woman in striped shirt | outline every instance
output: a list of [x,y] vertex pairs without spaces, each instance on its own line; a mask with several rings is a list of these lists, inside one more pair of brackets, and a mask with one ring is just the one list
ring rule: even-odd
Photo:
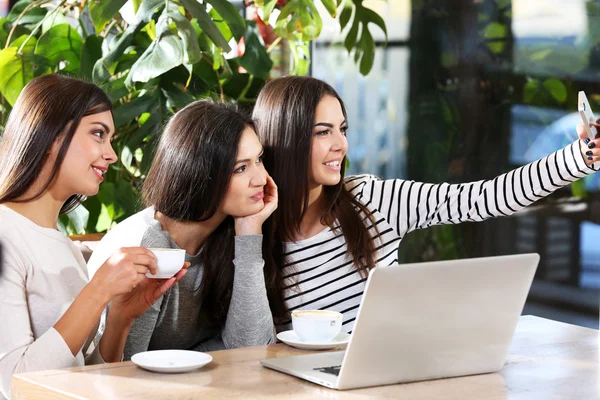
[[[366,281],[367,271],[377,265],[390,265],[397,262],[398,244],[408,232],[434,225],[484,220],[493,217],[510,215],[560,188],[597,170],[593,163],[600,160],[600,138],[585,144],[581,139],[542,159],[490,180],[459,184],[429,184],[399,179],[383,180],[371,175],[344,176],[348,126],[344,104],[333,88],[324,82],[310,77],[284,77],[269,82],[262,90],[257,100],[253,116],[265,148],[265,165],[278,186],[280,195],[279,207],[265,227],[265,270],[271,308],[279,332],[290,327],[290,312],[297,309],[330,309],[344,313],[343,329],[348,332],[352,330]],[[579,138],[586,138],[582,124],[578,128]]]

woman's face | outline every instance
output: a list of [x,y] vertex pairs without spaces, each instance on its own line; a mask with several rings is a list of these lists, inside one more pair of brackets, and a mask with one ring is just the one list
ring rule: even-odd
[[257,136],[252,128],[247,127],[242,134],[238,146],[235,166],[225,198],[220,208],[221,213],[235,217],[242,217],[254,214],[258,212],[264,208],[264,187],[267,182],[267,173],[262,162],[263,148]]
[[315,119],[313,124],[311,153],[310,162],[310,173],[309,177],[311,188],[317,187],[321,185],[330,186],[336,185],[341,180],[341,167],[348,148],[346,133],[348,126],[342,110],[340,102],[334,97],[329,95],[325,95],[318,104],[315,113]]
[[[116,162],[118,158],[111,145],[110,139],[114,133],[114,125],[111,111],[102,112],[83,117],[73,137],[55,181],[50,188],[55,189],[67,198],[74,194],[79,194],[87,196],[98,194],[100,183],[104,180],[103,176],[110,164]],[[54,144],[51,154],[51,159],[55,159],[61,146],[60,140]]]

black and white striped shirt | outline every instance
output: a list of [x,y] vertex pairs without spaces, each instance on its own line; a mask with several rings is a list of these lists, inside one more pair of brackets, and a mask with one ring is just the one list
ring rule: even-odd
[[[557,189],[594,172],[596,168],[588,167],[583,159],[578,141],[544,158],[490,180],[461,184],[428,184],[400,179],[382,180],[371,175],[350,176],[346,178],[346,188],[372,212],[380,236],[375,243],[377,248],[376,261],[379,265],[390,265],[396,263],[398,246],[404,236],[414,230],[440,224],[460,223],[466,221],[481,221],[488,218],[509,215],[548,195]],[[290,311],[298,309],[330,309],[344,314],[343,330],[348,332],[352,330],[366,282],[355,269],[342,233],[338,230],[328,228],[313,237],[296,242],[285,243],[285,263],[283,271],[286,303]],[[279,331],[291,328],[291,321],[277,327]],[[370,233],[375,231],[369,221]]]

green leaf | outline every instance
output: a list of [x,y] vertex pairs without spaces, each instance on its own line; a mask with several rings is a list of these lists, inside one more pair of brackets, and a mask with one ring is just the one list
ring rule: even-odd
[[[387,43],[388,37],[386,26],[384,21],[382,17],[372,10],[365,7],[361,7],[360,10],[362,20],[374,23],[384,32]],[[367,30],[367,23],[364,23],[363,29]],[[358,13],[358,8],[357,11]]]
[[348,50],[346,51],[351,52],[354,47],[356,43],[357,35],[358,37],[359,22],[358,18],[354,18],[354,20],[350,29],[344,41],[344,47]]
[[125,76],[118,79],[112,80],[101,85],[102,89],[108,94],[112,102],[114,103],[126,96],[130,93],[124,82],[126,78]]
[[19,46],[23,43],[27,36],[22,36],[15,41],[11,46],[0,51],[0,71],[3,71],[0,75],[0,91],[12,107],[14,106],[19,94],[26,84],[34,77],[33,56],[33,51],[37,42],[35,37],[31,38],[24,47],[21,54],[17,53]]
[[219,80],[216,72],[213,68],[213,66],[210,62],[204,59],[197,63],[193,65],[193,73],[200,78],[210,86],[214,88],[218,88],[219,84]]
[[88,210],[89,214],[86,227],[86,232],[96,232],[96,227],[97,223],[101,210],[101,205],[100,201],[97,196],[91,196],[84,201],[83,206]]
[[165,3],[163,0],[144,0],[140,6],[136,14],[136,22],[128,26],[115,45],[106,56],[96,62],[93,72],[93,79],[96,84],[102,84],[108,81],[111,77],[111,72],[108,70],[115,68],[120,58],[124,52],[129,46],[138,32],[151,20],[156,10]]
[[132,149],[138,149],[146,139],[150,136],[154,134],[158,131],[161,122],[156,114],[151,114],[149,118],[136,130],[126,142],[126,146]]
[[264,5],[263,8],[263,19],[267,24],[273,10],[277,3],[277,0],[267,0]]
[[206,0],[218,13],[224,20],[230,28],[236,40],[240,40],[244,35],[246,28],[246,23],[244,19],[233,4],[232,4],[227,0]]
[[[133,66],[140,58],[142,54],[138,53],[135,50],[130,52],[122,55],[119,60],[118,64],[114,70],[113,74],[118,74],[121,72],[128,72]],[[147,45],[149,46],[153,43],[151,42]]]
[[69,222],[69,234],[84,234],[88,222],[89,216],[89,211],[85,207],[80,205],[66,215]]
[[[288,30],[288,17],[296,11],[298,7],[298,0],[290,0],[281,10],[274,27],[274,31],[277,35],[287,39],[291,39],[296,26],[292,26],[292,31]],[[296,20],[298,19],[298,16],[295,16]],[[291,18],[294,19],[294,17]]]
[[9,20],[6,18],[0,18],[0,48],[4,48],[5,45],[11,28]]
[[137,12],[140,6],[143,1],[144,0],[133,0],[133,4],[134,12],[138,13]]
[[171,17],[177,26],[177,33],[183,42],[184,56],[184,64],[194,64],[200,61],[202,57],[195,30],[190,21],[177,11],[169,14],[169,17]]
[[80,61],[82,45],[82,39],[78,32],[68,24],[61,24],[53,27],[40,37],[35,50],[35,54],[45,57],[53,67],[57,67],[62,63],[68,64],[60,70],[67,72],[79,72],[80,68]]
[[214,8],[210,10],[209,14],[211,18],[227,42],[231,41],[234,37],[234,36],[229,26]]
[[573,196],[577,197],[581,199],[584,199],[588,197],[588,193],[586,189],[584,180],[581,179],[571,183],[571,189]]
[[223,86],[223,91],[226,96],[233,99],[238,99],[245,88],[248,84],[250,77],[248,74],[234,74]]
[[97,232],[102,232],[108,230],[118,216],[118,208],[115,203],[116,195],[116,191],[115,184],[111,182],[104,182],[100,187],[97,197],[101,204],[101,210],[95,227]]
[[95,64],[102,56],[102,38],[94,35],[90,35],[85,38],[83,45],[81,49],[80,68],[80,74],[88,79],[92,79],[93,68]]
[[58,12],[54,12],[51,16],[43,21],[42,26],[42,33],[44,33],[51,29],[54,26],[63,24],[67,24],[68,22],[66,18],[63,14]]
[[227,41],[217,27],[206,10],[204,5],[199,3],[195,0],[181,0],[182,3],[186,8],[197,20],[198,24],[205,34],[206,33],[214,44],[227,52],[232,51]]
[[342,31],[346,26],[352,16],[353,8],[350,4],[351,3],[347,3],[347,5],[343,8],[341,13],[340,14],[340,27]]
[[328,11],[332,18],[335,18],[337,15],[337,6],[334,0],[321,0],[327,11]]
[[535,79],[532,79],[528,80],[524,87],[524,99],[525,103],[530,104],[534,101],[533,100],[537,93],[539,85],[539,81]]
[[127,2],[127,0],[123,0],[97,1],[91,0],[88,1],[90,14],[96,30],[98,34],[102,31],[108,22],[114,19],[116,15],[119,11]]
[[[47,10],[38,6],[33,6],[19,21],[19,25],[23,25],[36,24],[43,20],[43,19],[47,13]],[[28,6],[34,2],[33,0],[21,0],[16,3],[13,7],[9,13],[7,17],[10,21],[14,23],[18,19],[21,14]]]
[[530,55],[530,60],[533,61],[540,61],[544,59],[550,54],[552,53],[552,50],[550,49],[543,49],[545,50],[540,50],[535,52]]
[[129,181],[122,179],[116,180],[116,201],[118,212],[117,218],[124,216],[132,215],[136,210],[136,206],[138,202],[137,196],[133,188],[133,185]]
[[270,69],[272,66],[272,62],[268,55],[264,46],[260,39],[260,34],[256,25],[256,22],[252,21],[248,22],[247,29],[244,38],[245,46],[245,50],[244,54],[240,60],[241,65],[250,73],[267,80]]
[[132,82],[147,82],[152,79],[157,77],[175,67],[184,64],[184,56],[183,45],[176,35],[170,32],[160,35],[157,40],[152,43],[132,67],[126,81],[127,86],[132,86]]
[[116,107],[113,113],[116,127],[122,126],[134,120],[143,113],[153,108],[157,99],[153,96],[145,95],[136,97],[129,102],[123,104]]
[[[322,29],[322,20],[317,9],[314,4],[312,0],[305,0],[305,4],[312,14],[308,18],[312,18],[309,23],[305,25],[303,22],[302,26],[301,31],[303,35],[303,41],[312,40],[318,37]],[[300,8],[301,16],[304,10]]]
[[561,80],[554,78],[548,78],[543,83],[544,88],[548,91],[557,102],[562,104],[566,101],[567,97],[567,88]]
[[180,109],[184,107],[195,100],[191,95],[172,83],[168,83],[163,85],[161,90],[163,94],[167,100],[167,107],[174,109]]
[[375,48],[373,39],[368,29],[364,29],[361,39],[361,43],[363,48],[363,51],[359,69],[361,74],[364,76],[368,75],[373,65],[375,53]]
[[487,41],[487,45],[493,53],[500,53],[504,50],[505,46],[505,42],[503,41],[506,37],[507,33],[507,27],[504,25],[497,22],[491,22],[484,28],[482,34],[483,38]]
[[309,43],[297,40],[292,40],[288,42],[290,47],[290,51],[292,55],[293,61],[292,75],[297,75],[304,76],[308,74],[310,63],[310,58]]

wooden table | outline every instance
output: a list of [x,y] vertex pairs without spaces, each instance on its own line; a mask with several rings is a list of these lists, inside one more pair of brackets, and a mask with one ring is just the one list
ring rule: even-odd
[[13,398],[22,399],[39,398],[71,399],[75,398],[106,399],[114,398],[137,399],[221,399],[296,398],[357,399],[373,398],[436,399],[511,399],[544,399],[599,399],[598,331],[531,316],[527,316],[520,319],[507,362],[503,370],[499,373],[345,391],[330,390],[260,366],[259,359],[306,353],[280,344],[261,347],[212,352],[213,363],[192,373],[167,375],[144,371],[130,362],[19,374],[13,377]]

